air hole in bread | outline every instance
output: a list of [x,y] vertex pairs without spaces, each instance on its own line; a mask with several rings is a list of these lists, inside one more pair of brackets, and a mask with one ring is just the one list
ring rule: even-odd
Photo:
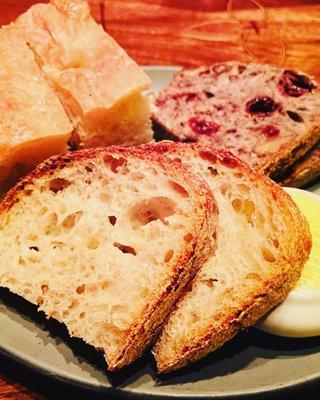
[[142,173],[138,172],[133,172],[131,175],[132,179],[135,181],[142,181],[145,177],[146,176]]
[[274,239],[273,242],[274,247],[277,248],[279,247],[279,241],[276,239]]
[[64,219],[61,225],[64,228],[68,229],[72,229],[77,223],[83,214],[83,212],[81,211],[77,211],[77,212],[70,214]]
[[232,205],[234,209],[237,213],[242,214],[245,218],[247,223],[251,224],[253,227],[253,222],[252,218],[253,214],[255,211],[255,203],[250,200],[246,199],[242,201],[240,199],[236,198],[237,199],[232,200]]
[[169,181],[169,184],[173,190],[174,190],[181,195],[181,196],[186,198],[189,197],[189,194],[185,188],[181,185],[174,181]]
[[93,235],[95,236],[90,237],[88,241],[87,240],[87,245],[86,245],[89,250],[94,250],[98,248],[100,244],[100,239],[97,235]]
[[229,185],[225,184],[222,184],[219,188],[220,191],[223,196],[226,196],[228,191],[229,191],[230,188]]
[[122,253],[127,254],[131,254],[135,256],[137,254],[134,248],[130,246],[124,245],[120,243],[116,242],[114,242],[113,245],[119,249]]
[[79,300],[77,299],[73,299],[71,302],[70,306],[68,307],[71,309],[77,307],[79,304]]
[[107,280],[103,280],[100,284],[102,289],[106,289],[110,284],[111,283]]
[[256,273],[250,273],[246,275],[245,278],[246,279],[258,281],[261,281],[262,279],[260,275]]
[[211,175],[216,176],[218,175],[218,171],[217,169],[210,166],[209,165],[208,170],[209,170]]
[[117,173],[120,167],[122,167],[126,166],[127,162],[127,161],[125,158],[121,157],[118,158],[114,157],[113,156],[108,154],[104,158],[104,160],[107,166],[109,166],[112,172]]
[[273,251],[269,251],[271,250],[265,247],[261,248],[262,254],[264,258],[267,262],[274,262],[275,260],[275,258],[272,252]]
[[33,250],[37,252],[39,251],[39,248],[36,246],[30,246],[29,249],[32,250]]
[[86,312],[83,312],[79,314],[79,318],[82,319],[84,318],[86,314],[84,313]]
[[140,226],[145,225],[151,222],[159,219],[163,221],[163,219],[172,215],[175,213],[176,203],[170,199],[166,197],[154,197],[140,201],[129,209],[129,217],[134,227],[136,228]]
[[237,198],[237,199],[232,200],[232,205],[234,209],[237,213],[240,213],[242,208],[242,202],[241,200]]
[[39,263],[41,260],[41,258],[35,253],[36,254],[32,254],[27,257],[27,260],[32,263],[35,264]]
[[27,240],[33,241],[38,239],[38,235],[37,234],[32,232],[33,233],[29,233],[27,236]]
[[78,294],[82,294],[84,293],[86,288],[85,284],[83,284],[79,286],[76,288],[76,293]]
[[70,186],[71,182],[63,178],[56,178],[49,181],[49,188],[52,192],[56,193],[65,189],[66,188]]
[[86,164],[85,168],[87,172],[91,173],[93,170],[91,166],[87,165]]
[[19,265],[24,266],[25,266],[26,262],[21,256],[20,256],[18,261]]
[[250,187],[244,184],[239,184],[237,185],[240,191],[245,194],[249,193],[250,189]]
[[209,278],[207,279],[203,279],[202,282],[207,286],[211,288],[214,287],[214,283],[219,281],[218,280],[218,279],[213,278]]
[[114,226],[115,225],[117,221],[117,217],[115,216],[108,216],[108,221],[109,219],[110,224]]
[[53,234],[56,230],[58,219],[58,218],[57,214],[53,212],[48,215],[45,227],[44,228],[44,233],[47,235]]
[[189,234],[186,234],[183,238],[186,243],[188,243],[192,241],[193,239],[193,235],[191,233],[187,233]]
[[39,209],[39,216],[44,215],[47,213],[48,209],[47,207],[42,207],[40,208]]
[[66,244],[64,242],[58,241],[54,241],[52,242],[51,242],[53,249],[60,249],[64,247],[65,247]]
[[174,252],[171,248],[171,250],[168,250],[166,253],[164,258],[164,262],[166,262],[166,263],[170,261],[172,258],[174,254]]
[[99,197],[102,202],[107,202],[109,201],[111,197],[110,194],[106,193],[107,192],[104,192],[100,193]]
[[50,287],[46,284],[42,284],[41,286],[41,290],[43,294],[45,294],[49,288]]
[[41,306],[42,304],[43,306],[44,300],[43,296],[38,296],[37,301],[36,299],[37,304]]

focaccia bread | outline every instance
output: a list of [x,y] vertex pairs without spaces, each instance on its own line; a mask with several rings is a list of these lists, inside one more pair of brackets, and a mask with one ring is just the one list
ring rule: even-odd
[[59,96],[64,107],[73,125],[80,137],[80,141],[84,147],[115,144],[134,144],[152,141],[152,134],[148,96],[144,92],[150,89],[150,80],[142,70],[110,36],[91,18],[89,6],[85,0],[53,0],[48,4],[36,4],[18,18],[16,23],[22,28],[26,39],[45,75]]
[[0,246],[1,252],[0,285],[36,304],[48,317],[52,317],[65,324],[71,336],[75,336],[103,351],[110,370],[116,370],[130,363],[146,348],[165,320],[186,283],[197,271],[215,246],[214,234],[217,216],[216,204],[208,187],[182,165],[160,156],[142,154],[138,149],[113,147],[85,150],[51,158],[40,166],[8,193],[0,206]]
[[158,138],[170,138],[174,140],[197,142],[228,150],[252,166],[270,176],[283,171],[316,144],[320,137],[320,91],[317,83],[310,77],[303,74],[267,65],[247,64],[235,62],[228,62],[189,70],[184,70],[176,75],[166,88],[160,92],[156,100],[158,110],[153,114]]
[[242,329],[252,325],[268,311],[284,299],[298,279],[311,249],[311,237],[307,222],[288,194],[264,175],[254,170],[229,153],[206,145],[161,142],[152,146],[144,145],[149,151],[153,150],[155,154],[163,154],[192,168],[199,178],[207,182],[216,199],[219,215],[216,233],[217,247],[216,252],[210,255],[169,318],[153,350],[159,372],[164,373],[180,368],[205,356],[229,340]]
[[73,128],[58,98],[43,77],[40,69],[35,60],[33,53],[28,47],[18,27],[11,25],[0,28],[0,195],[16,182],[19,178],[49,156],[67,151],[67,142],[71,135]]

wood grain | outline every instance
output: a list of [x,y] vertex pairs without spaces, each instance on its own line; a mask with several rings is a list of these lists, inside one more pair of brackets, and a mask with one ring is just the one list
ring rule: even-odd
[[[127,50],[129,54],[141,64],[174,65],[193,66],[231,59],[250,61],[250,57],[244,50],[241,40],[244,31],[249,36],[246,42],[248,47],[258,59],[266,62],[279,63],[281,56],[281,49],[278,38],[284,43],[286,52],[285,62],[286,66],[303,70],[315,76],[320,80],[320,2],[316,0],[260,0],[266,7],[266,20],[261,20],[261,12],[248,0],[234,0],[235,9],[241,9],[235,13],[237,18],[230,18],[226,11],[227,0],[92,0],[90,3],[93,14],[97,21],[102,22],[106,30]],[[15,399],[22,400],[41,399],[36,395],[32,394],[29,390],[0,375],[0,399]],[[0,25],[8,23],[37,1],[34,0],[0,0]]]

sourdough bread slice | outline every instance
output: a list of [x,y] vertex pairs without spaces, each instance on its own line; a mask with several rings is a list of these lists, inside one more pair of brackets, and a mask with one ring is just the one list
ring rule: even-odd
[[31,170],[38,164],[52,155],[66,152],[68,139],[70,138],[73,128],[57,96],[42,75],[32,52],[27,45],[19,28],[11,24],[0,29],[0,195],[6,192],[8,188],[14,185],[20,177]]
[[170,138],[175,140],[197,142],[212,145],[230,151],[250,165],[270,176],[283,171],[302,156],[320,140],[320,90],[317,83],[312,78],[302,74],[267,65],[247,64],[235,62],[227,62],[180,72],[158,96],[156,102],[158,109],[154,115],[158,138]]
[[275,178],[282,186],[299,187],[303,187],[316,181],[317,178],[320,177],[320,145],[318,144],[315,148],[311,149],[304,157],[300,159],[294,164],[283,174]]
[[219,214],[217,232],[217,250],[208,259],[196,276],[185,295],[177,304],[176,308],[170,316],[153,350],[159,373],[168,372],[184,366],[203,357],[232,338],[238,331],[253,324],[269,310],[284,299],[299,277],[303,264],[307,260],[311,245],[311,239],[307,223],[287,193],[264,175],[257,172],[229,153],[206,146],[161,142],[154,147],[156,153],[160,152],[193,168],[200,178],[206,181],[214,194],[217,202]]
[[151,115],[148,97],[144,92],[150,89],[150,81],[148,77],[142,70],[110,36],[91,18],[89,6],[85,0],[53,0],[48,4],[36,4],[18,18],[16,24],[22,28],[30,47],[34,52],[38,62],[47,78],[59,96],[69,117],[78,133],[83,146],[88,147],[115,144],[133,144],[151,142],[153,135],[150,119]]
[[214,245],[213,237],[217,211],[211,193],[205,185],[180,164],[158,156],[151,157],[133,149],[117,147],[108,147],[76,152],[52,158],[41,165],[8,193],[1,205],[0,222],[0,246],[2,257],[0,269],[0,285],[36,304],[48,317],[52,317],[65,324],[71,336],[75,336],[103,351],[110,370],[116,370],[132,362],[147,346],[167,316],[184,285],[203,263]]

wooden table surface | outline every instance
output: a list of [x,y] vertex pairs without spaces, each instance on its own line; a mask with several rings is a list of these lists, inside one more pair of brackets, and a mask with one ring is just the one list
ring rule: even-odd
[[[105,28],[128,52],[139,64],[176,65],[192,66],[211,63],[215,61],[236,59],[244,61],[256,60],[275,63],[302,70],[315,76],[320,80],[320,0],[258,0],[264,7],[262,9],[254,5],[255,1],[243,0],[234,0],[232,11],[227,13],[227,0],[107,0],[103,1],[93,0],[90,3],[93,15]],[[8,361],[0,358],[0,399],[13,399],[24,400],[49,398],[60,399],[79,399],[86,396],[76,393],[67,393],[65,388],[54,385]],[[0,25],[10,22],[37,1],[33,0],[0,0]],[[319,387],[310,391],[290,396],[290,400],[306,398],[311,399],[320,391]]]

